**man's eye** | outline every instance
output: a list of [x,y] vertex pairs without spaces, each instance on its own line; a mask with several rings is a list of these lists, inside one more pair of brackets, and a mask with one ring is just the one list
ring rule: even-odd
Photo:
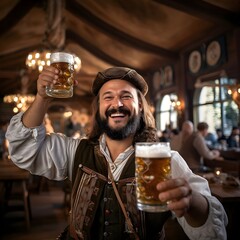
[[129,95],[125,95],[121,97],[123,98],[121,99],[131,99],[133,97]]
[[105,100],[109,101],[110,100],[113,98],[110,96],[105,96],[104,99]]

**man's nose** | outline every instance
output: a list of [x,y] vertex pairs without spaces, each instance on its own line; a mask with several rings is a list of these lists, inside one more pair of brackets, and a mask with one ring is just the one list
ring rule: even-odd
[[115,107],[119,107],[123,106],[123,104],[121,100],[122,99],[116,98],[115,97],[113,104],[111,104]]

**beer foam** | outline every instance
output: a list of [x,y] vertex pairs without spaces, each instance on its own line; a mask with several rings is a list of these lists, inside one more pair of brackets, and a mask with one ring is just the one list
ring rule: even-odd
[[141,145],[136,144],[135,147],[135,155],[138,157],[150,158],[163,157],[171,157],[171,152],[170,147],[165,145],[161,145],[161,143],[157,143],[155,144]]
[[57,53],[52,53],[50,57],[50,61],[51,63],[60,62],[66,62],[70,64],[73,64],[74,62],[74,60],[73,55],[69,54],[70,53],[60,52],[55,52]]

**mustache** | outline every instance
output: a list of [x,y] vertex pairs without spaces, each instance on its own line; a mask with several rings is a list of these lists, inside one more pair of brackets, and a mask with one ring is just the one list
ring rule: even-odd
[[106,115],[108,118],[111,114],[120,113],[127,115],[131,116],[130,115],[131,113],[130,112],[127,108],[123,107],[118,107],[120,108],[113,108],[106,111]]

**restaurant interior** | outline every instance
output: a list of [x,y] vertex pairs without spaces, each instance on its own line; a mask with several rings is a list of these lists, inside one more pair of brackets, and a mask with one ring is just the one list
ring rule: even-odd
[[[240,1],[232,0],[127,0],[65,0],[0,0],[0,118],[1,127],[0,186],[0,239],[55,239],[68,223],[68,216],[71,188],[69,180],[58,182],[34,175],[13,165],[7,150],[8,146],[4,136],[10,120],[14,115],[27,109],[34,99],[37,89],[37,79],[44,65],[48,64],[50,52],[67,52],[74,55],[74,78],[79,82],[74,88],[73,97],[53,99],[46,115],[45,124],[48,132],[59,132],[75,138],[86,137],[91,115],[91,104],[93,97],[91,90],[92,83],[97,73],[113,66],[121,66],[133,68],[143,76],[149,85],[149,90],[146,97],[156,121],[156,124],[160,137],[165,130],[170,131],[174,129],[180,131],[184,121],[188,120],[193,122],[195,129],[199,122],[206,122],[209,126],[208,131],[216,137],[216,130],[220,128],[225,136],[230,136],[233,127],[240,127]],[[201,172],[202,176],[207,178],[212,194],[218,198],[225,208],[228,218],[227,234],[229,239],[240,239],[240,231],[238,221],[240,213],[240,145],[231,148],[224,142],[212,144],[211,148],[217,148],[221,153],[222,161],[202,159],[206,172]],[[166,239],[188,239],[174,220],[166,223]],[[232,181],[226,182],[226,177]]]

